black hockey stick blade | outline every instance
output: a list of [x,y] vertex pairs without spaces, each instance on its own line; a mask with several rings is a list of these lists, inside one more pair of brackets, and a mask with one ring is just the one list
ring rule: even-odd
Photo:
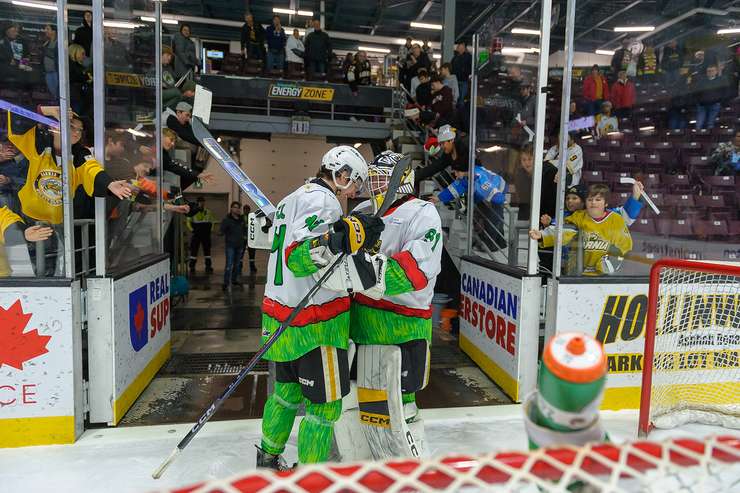
[[[151,476],[158,480],[169,466],[184,449],[238,387],[258,362],[304,308],[341,263],[345,256],[343,252],[335,260],[313,287],[309,290],[289,316],[254,355],[233,381],[225,390],[208,408],[165,460],[155,471]],[[380,209],[376,212],[376,217],[382,216],[394,200],[396,192],[409,161],[410,157],[405,157],[394,169]]]
[[243,169],[233,160],[231,156],[218,142],[206,128],[201,121],[199,117],[193,116],[191,120],[191,125],[195,136],[208,153],[214,158],[236,183],[250,198],[265,215],[272,218],[275,212],[275,207],[264,194],[249,177]]

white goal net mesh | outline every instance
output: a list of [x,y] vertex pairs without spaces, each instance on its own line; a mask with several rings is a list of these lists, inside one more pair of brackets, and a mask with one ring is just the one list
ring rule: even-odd
[[[652,296],[649,308],[655,315],[653,327],[649,316],[646,336],[645,371],[652,371],[643,381],[643,408],[649,406],[649,428],[669,428],[692,422],[735,428],[740,428],[740,271],[738,267],[717,265],[713,272],[692,270],[692,262],[663,266],[656,264],[659,275],[651,275],[651,290],[657,281],[657,307]],[[650,348],[649,340],[654,336],[654,347]]]
[[318,464],[302,466],[292,471],[277,473],[265,469],[172,491],[194,493],[243,493],[247,492],[274,493],[280,492],[323,493],[349,492],[353,493],[465,491],[548,492],[694,492],[723,492],[740,491],[740,438],[726,436],[703,439],[676,439],[664,442],[636,442],[619,445],[609,444],[592,444],[581,447],[563,447],[542,449],[530,452],[504,452],[475,456],[457,455],[434,459],[400,459],[383,462],[366,462],[350,464]]

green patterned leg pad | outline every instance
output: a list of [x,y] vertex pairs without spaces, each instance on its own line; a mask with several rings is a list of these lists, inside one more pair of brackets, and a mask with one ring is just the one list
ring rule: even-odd
[[265,403],[262,422],[262,437],[261,446],[263,450],[270,454],[277,455],[283,452],[291,431],[299,405],[303,397],[300,384],[294,383],[284,383],[276,382],[274,391]]
[[341,415],[342,401],[338,400],[327,403],[317,404],[306,401],[306,415],[301,422],[299,430],[298,443],[298,449],[299,463],[303,464],[323,462],[328,459],[332,443],[334,425]]

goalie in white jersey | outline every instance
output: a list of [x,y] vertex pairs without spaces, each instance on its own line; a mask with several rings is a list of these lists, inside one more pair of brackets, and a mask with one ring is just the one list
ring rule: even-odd
[[364,254],[354,255],[365,247],[376,243],[383,228],[382,219],[357,213],[344,218],[337,194],[351,196],[362,187],[367,177],[367,163],[355,149],[349,146],[338,146],[325,154],[317,177],[282,200],[277,206],[271,233],[273,239],[262,311],[262,329],[263,343],[273,334],[315,284],[323,271],[342,253],[352,255],[344,265],[357,264],[357,268],[343,271],[352,274],[338,287],[325,283],[266,353],[264,358],[276,363],[276,381],[274,391],[266,402],[263,415],[261,445],[258,449],[257,467],[287,468],[281,456],[292,428],[299,405],[305,402],[306,416],[301,422],[298,437],[298,454],[300,464],[325,461],[332,443],[333,426],[341,414],[341,399],[349,390],[349,363],[347,358],[350,302],[348,291],[359,291],[376,283],[374,270]]
[[[378,282],[373,288],[354,294],[351,311],[350,337],[357,345],[357,392],[360,424],[372,458],[419,455],[423,429],[415,402],[415,393],[428,385],[432,323],[431,303],[436,277],[440,273],[442,244],[441,220],[435,206],[414,196],[414,175],[409,163],[397,192],[395,200],[383,216],[385,227],[382,233],[379,253],[373,257]],[[376,212],[381,207],[393,169],[404,159],[401,154],[385,151],[375,158],[368,168],[368,188],[371,195],[370,201],[360,205],[355,211],[367,213]],[[337,437],[339,452],[343,455],[341,437]]]

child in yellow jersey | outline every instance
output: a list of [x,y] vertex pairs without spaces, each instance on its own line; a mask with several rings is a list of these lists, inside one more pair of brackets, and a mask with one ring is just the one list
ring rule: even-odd
[[[61,154],[61,140],[58,131],[51,132],[51,138],[45,130],[41,131],[42,126],[34,126],[22,133],[16,133],[12,115],[8,111],[8,140],[13,143],[29,162],[26,184],[18,192],[22,213],[30,219],[56,225],[62,223],[63,211],[62,182],[61,177],[62,169],[57,157]],[[114,181],[104,170],[100,163],[89,155],[85,148],[79,145],[83,132],[82,121],[74,114],[70,119],[70,135],[74,165],[71,175],[71,190],[72,196],[81,185],[89,196],[105,196],[109,191],[121,200],[131,195],[131,191],[124,181]],[[56,117],[59,122],[59,107],[44,107],[41,111],[48,116]]]
[[[583,259],[584,275],[594,276],[614,273],[619,267],[617,260],[632,249],[632,240],[625,221],[620,214],[607,209],[610,191],[606,185],[596,184],[589,187],[586,203],[586,209],[577,211],[565,219],[563,227],[563,244],[568,245],[580,231]],[[541,245],[546,247],[555,245],[556,229],[553,225],[543,230],[530,230],[529,235],[532,239],[540,240]],[[570,255],[578,255],[578,248],[573,248]]]

